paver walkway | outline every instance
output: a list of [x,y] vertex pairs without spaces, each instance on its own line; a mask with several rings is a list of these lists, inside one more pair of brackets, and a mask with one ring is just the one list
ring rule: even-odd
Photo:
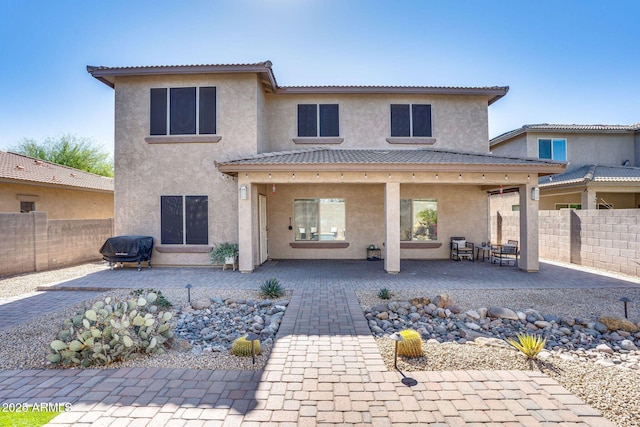
[[[411,388],[402,384],[400,372],[387,371],[353,291],[357,287],[343,284],[362,280],[345,272],[326,270],[328,276],[341,275],[340,285],[311,278],[301,279],[288,307],[267,365],[262,371],[219,371],[172,369],[46,370],[0,371],[0,403],[38,403],[71,402],[71,410],[56,417],[50,425],[141,425],[158,426],[223,425],[227,426],[290,425],[482,425],[487,426],[534,425],[614,426],[551,378],[537,372],[502,371],[411,372],[411,376],[419,383]],[[137,278],[150,277],[149,272],[123,271],[104,272],[100,275],[132,275]],[[198,279],[214,288],[210,270],[200,270],[204,278]],[[255,287],[250,275],[230,275],[242,278]],[[0,318],[7,305],[14,303],[0,305]],[[52,294],[76,294],[77,290]],[[147,286],[137,281],[134,288]],[[216,286],[228,288],[229,282]],[[520,274],[511,269],[509,274]]]

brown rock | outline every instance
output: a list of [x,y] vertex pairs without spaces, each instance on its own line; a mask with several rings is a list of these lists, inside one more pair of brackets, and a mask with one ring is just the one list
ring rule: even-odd
[[417,297],[419,298],[414,298],[409,301],[413,306],[417,306],[419,305],[426,306],[430,304],[431,302],[430,298],[426,297]]
[[208,308],[211,304],[211,302],[206,300],[202,300],[198,301],[193,301],[192,300],[191,305],[194,310],[202,310]]
[[597,320],[607,326],[608,329],[612,331],[622,330],[631,333],[635,333],[640,331],[640,328],[630,321],[624,318],[621,318],[609,316],[602,316]]
[[384,312],[379,313],[376,317],[381,320],[385,320],[389,318],[389,316],[388,312],[384,311]]
[[434,304],[438,307],[441,308],[445,308],[449,306],[453,306],[454,302],[451,296],[447,293],[443,293],[435,297],[432,302]]

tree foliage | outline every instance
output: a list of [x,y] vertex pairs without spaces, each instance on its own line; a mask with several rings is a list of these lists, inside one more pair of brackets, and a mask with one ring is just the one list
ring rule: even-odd
[[78,169],[99,175],[113,177],[113,162],[109,154],[102,151],[93,138],[79,137],[69,134],[65,134],[58,137],[48,137],[44,141],[39,142],[33,139],[22,139],[17,146],[10,149],[11,151],[28,156]]

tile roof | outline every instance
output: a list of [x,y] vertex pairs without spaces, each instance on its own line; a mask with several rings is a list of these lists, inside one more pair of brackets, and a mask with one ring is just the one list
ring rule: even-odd
[[113,178],[104,177],[65,166],[37,159],[24,155],[8,152],[0,151],[0,180],[22,181],[66,187],[73,187],[81,189],[96,190],[114,192],[114,182]]
[[559,174],[539,178],[539,183],[540,187],[548,187],[593,182],[614,182],[618,183],[625,182],[636,182],[640,183],[640,168],[620,166],[599,166],[594,164],[592,165],[587,165]]
[[120,76],[178,74],[215,73],[242,73],[252,72],[261,74],[267,78],[271,90],[279,94],[316,93],[402,93],[461,95],[476,95],[489,96],[488,104],[491,104],[505,95],[509,91],[509,86],[466,87],[446,86],[349,86],[334,85],[320,86],[279,86],[276,81],[270,60],[264,62],[237,64],[212,64],[178,65],[136,66],[118,67],[96,66],[87,66],[87,71],[95,78],[113,88],[115,84],[114,77]]
[[533,124],[525,125],[520,128],[506,132],[490,140],[490,145],[495,145],[529,131],[536,132],[542,132],[546,131],[557,132],[580,133],[621,133],[632,132],[640,130],[640,123],[629,125],[609,125],[595,124],[591,125],[569,124],[548,124]]
[[342,168],[346,165],[361,165],[367,167],[374,165],[424,165],[453,165],[506,166],[564,167],[564,163],[554,161],[500,156],[484,153],[463,152],[438,149],[396,149],[392,150],[374,149],[345,149],[323,148],[309,148],[305,149],[280,152],[265,153],[252,156],[218,163],[220,168],[231,171],[236,167],[241,168],[245,166],[269,166],[338,165]]

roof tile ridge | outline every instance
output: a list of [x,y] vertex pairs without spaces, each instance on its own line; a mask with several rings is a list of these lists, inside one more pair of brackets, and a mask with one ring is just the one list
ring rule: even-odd
[[595,173],[597,166],[597,164],[593,164],[589,165],[587,170],[582,180],[586,183],[594,180]]
[[7,152],[5,153],[25,158],[36,162],[40,162],[45,163],[52,166],[69,170],[72,174],[77,172],[99,178],[106,178],[110,180],[114,179],[113,177],[109,177],[82,170],[65,165],[29,156],[24,154],[12,152]]
[[262,153],[250,154],[227,159],[220,161],[214,161],[214,164],[220,164],[239,161],[245,160],[260,159],[283,155],[296,154],[308,152],[323,151],[330,150],[326,147],[306,147],[293,150],[289,150],[266,152]]

